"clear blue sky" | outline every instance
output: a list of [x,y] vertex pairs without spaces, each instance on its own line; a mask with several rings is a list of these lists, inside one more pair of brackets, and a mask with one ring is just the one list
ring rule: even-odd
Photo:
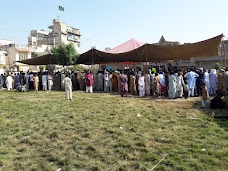
[[[222,33],[227,37],[228,35],[228,0],[140,0],[63,0],[24,0],[4,1],[2,0],[0,4],[1,23],[0,26],[0,39],[8,39],[18,44],[27,44],[27,37],[32,29],[43,29],[48,30],[48,26],[52,24],[52,20],[58,16],[60,17],[60,20],[73,27],[80,29],[82,36],[81,45],[82,53],[88,50],[93,46],[100,50],[104,50],[105,47],[114,47],[132,38],[133,37],[143,42],[151,43],[158,42],[163,34],[166,40],[183,42],[196,42],[216,36]],[[66,11],[62,12],[57,9],[59,5],[63,6]]]

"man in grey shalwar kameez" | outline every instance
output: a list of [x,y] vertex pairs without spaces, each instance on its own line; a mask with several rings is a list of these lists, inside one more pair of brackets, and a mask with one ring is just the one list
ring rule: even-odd
[[169,82],[169,87],[168,92],[170,100],[171,98],[175,99],[176,97],[176,93],[177,81],[175,75],[174,77],[174,72],[171,72],[169,78],[168,76]]

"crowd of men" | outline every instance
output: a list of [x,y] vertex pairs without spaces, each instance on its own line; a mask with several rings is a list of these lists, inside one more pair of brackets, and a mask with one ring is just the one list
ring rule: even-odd
[[2,89],[6,88],[8,91],[14,89],[16,89],[16,91],[27,91],[32,90],[36,91],[41,90],[50,90],[52,89],[53,81],[53,76],[49,74],[47,73],[49,72],[42,72],[37,73],[31,72],[27,72],[26,74],[23,72],[19,72],[17,73],[10,73],[6,74],[6,73],[0,75],[0,88]]
[[214,95],[219,92],[226,91],[228,90],[228,70],[223,70],[217,71],[214,69],[208,70],[201,68],[199,69],[188,69],[182,70],[160,71],[155,73],[154,71],[150,70],[146,73],[142,72],[143,71],[129,70],[123,72],[113,71],[115,72],[102,71],[98,72],[93,78],[93,89],[99,91],[119,91],[121,95],[126,95],[129,93],[133,95],[138,95],[141,97],[148,96],[152,96],[157,97],[163,95],[173,99],[178,98],[186,97],[202,96],[202,86],[204,83],[208,90],[210,95]]
[[[92,93],[94,91],[115,92],[119,92],[121,96],[127,96],[128,94],[137,95],[140,97],[149,96],[155,97],[166,96],[171,99],[192,97],[197,96],[202,96],[205,89],[207,90],[209,95],[214,95],[222,91],[225,95],[228,91],[228,69],[214,70],[216,69],[207,70],[202,68],[196,69],[191,68],[182,70],[174,69],[168,71],[162,70],[157,70],[153,68],[148,70],[148,72],[144,72],[140,70],[133,70],[135,69],[120,71],[111,71],[105,70],[92,73],[88,70],[80,72],[78,71],[73,71],[70,73],[63,73],[57,72],[53,74],[46,72],[37,72],[39,73],[27,72],[26,74],[22,72],[16,73],[1,74],[0,79],[0,88],[6,88],[9,90],[14,88],[18,91],[41,90],[47,91],[48,90],[57,90],[66,89],[64,78],[68,77],[71,82],[68,82],[72,90],[80,90]],[[72,98],[72,95],[68,96]]]

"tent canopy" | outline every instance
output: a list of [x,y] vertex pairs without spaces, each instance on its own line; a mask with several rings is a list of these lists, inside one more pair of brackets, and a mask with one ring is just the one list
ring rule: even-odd
[[184,44],[182,45],[169,46],[150,44],[145,44],[142,46],[134,50],[127,52],[114,54],[100,51],[95,49],[92,49],[80,55],[76,62],[79,64],[85,64],[89,65],[94,64],[100,64],[118,62],[158,62],[168,60],[190,59],[192,57],[203,57],[214,56],[218,55],[218,48],[221,42],[221,40],[223,36],[223,34],[221,34],[221,35],[202,41],[195,43]]
[[116,47],[109,50],[108,53],[122,53],[126,52],[131,51],[140,47],[144,45],[145,43],[139,41],[133,38],[128,41]]
[[33,65],[43,65],[54,64],[58,64],[55,58],[52,54],[47,54],[39,57],[35,57],[33,58],[20,61],[16,61],[24,64]]

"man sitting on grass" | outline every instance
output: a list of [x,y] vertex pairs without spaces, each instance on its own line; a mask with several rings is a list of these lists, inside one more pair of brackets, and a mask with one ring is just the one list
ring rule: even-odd
[[17,83],[16,87],[16,91],[20,92],[24,92],[28,90],[26,90],[26,85],[22,85],[19,83]]

